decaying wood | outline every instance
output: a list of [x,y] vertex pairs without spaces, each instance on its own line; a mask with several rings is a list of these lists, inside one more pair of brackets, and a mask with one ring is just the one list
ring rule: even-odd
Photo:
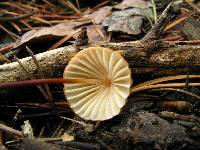
[[[160,73],[164,76],[165,71],[171,69],[171,72],[167,73],[173,75],[177,73],[186,73],[190,71],[194,71],[199,72],[198,69],[200,65],[200,45],[193,46],[178,46],[162,49],[153,53],[150,57],[143,52],[139,52],[134,50],[129,50],[119,51],[125,58],[129,62],[130,68],[131,66],[133,72],[138,74],[143,73],[152,73],[153,76]],[[49,77],[62,76],[63,71],[69,60],[75,55],[78,50],[76,47],[69,46],[38,54],[36,56],[37,59],[45,76],[45,77]],[[17,62],[3,65],[0,66],[0,83],[11,82],[22,80],[26,80],[28,78]],[[31,58],[32,57],[28,57],[20,60],[25,64],[32,75],[39,77],[36,67]]]
[[[60,75],[63,73],[63,69],[67,64],[70,59],[70,58],[74,56],[78,50],[74,47],[70,47],[65,47],[42,53],[36,55],[37,60],[41,67],[42,72],[43,72],[45,77],[50,77]],[[12,82],[21,80],[25,80],[28,78],[27,77],[23,70],[17,62],[12,63],[3,65],[0,66],[0,81],[1,83],[6,82]],[[30,58],[32,57],[29,57],[21,59],[22,63],[26,66],[27,70],[36,77],[38,77],[40,76],[32,59]]]

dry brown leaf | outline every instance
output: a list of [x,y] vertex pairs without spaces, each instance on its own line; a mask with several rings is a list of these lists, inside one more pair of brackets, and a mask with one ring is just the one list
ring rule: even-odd
[[35,41],[37,44],[37,40],[39,41],[44,40],[44,41],[57,37],[63,37],[70,34],[75,31],[73,28],[82,24],[82,22],[69,22],[67,23],[62,23],[52,27],[45,27],[38,29],[34,29],[27,32],[22,36],[20,40],[19,40],[15,43],[14,48],[17,48],[22,46],[28,43],[29,42]]
[[120,9],[124,9],[132,7],[143,8],[148,8],[152,6],[152,5],[150,1],[140,0],[123,0],[120,4],[116,5],[115,4],[115,8]]
[[83,16],[87,18],[91,18],[94,24],[98,24],[102,23],[105,18],[111,13],[112,7],[111,6],[107,6],[103,7],[96,11],[91,14]]
[[124,32],[125,33],[136,35],[140,33],[141,31],[142,20],[147,16],[147,18],[151,18],[153,17],[152,10],[148,8],[147,9],[135,8],[129,8],[131,9],[122,10],[113,12],[111,16],[106,18],[104,22],[103,21],[103,26],[108,26],[108,31]]

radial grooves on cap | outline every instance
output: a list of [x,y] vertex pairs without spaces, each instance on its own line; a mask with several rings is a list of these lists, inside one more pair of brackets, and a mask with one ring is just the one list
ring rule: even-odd
[[105,84],[100,85],[98,84],[84,83],[86,84],[74,84],[72,83],[68,84],[64,84],[64,92],[70,106],[76,114],[85,119],[90,120],[104,120],[109,119],[118,114],[121,110],[121,109],[125,104],[130,91],[130,88],[132,83],[131,76],[131,72],[128,66],[128,63],[124,60],[122,56],[115,52],[109,49],[100,47],[90,47],[79,52],[76,56],[72,58],[68,65],[65,69],[63,76],[63,78],[68,79],[96,79],[106,81],[111,81],[109,85]]

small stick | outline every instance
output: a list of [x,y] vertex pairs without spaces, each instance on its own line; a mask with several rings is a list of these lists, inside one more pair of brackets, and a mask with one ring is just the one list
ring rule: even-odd
[[[29,72],[19,59],[15,56],[15,58],[25,73],[30,79],[36,79],[33,75],[29,73]],[[38,88],[45,98],[46,99],[48,100],[49,99],[45,91],[41,85],[36,85],[37,89]]]
[[199,8],[190,0],[185,0],[185,2],[189,4],[199,15],[200,13],[200,8]]
[[51,6],[48,8],[53,8],[54,10],[58,8],[53,4],[47,0],[42,0],[49,6]]
[[65,21],[68,19],[80,19],[80,17],[76,16],[61,16],[54,14],[37,14],[39,15],[35,15],[35,17],[43,18],[52,19],[63,19],[61,20],[65,19]]
[[161,40],[166,41],[179,41],[183,39],[183,37],[179,35],[174,35],[176,36],[173,35],[169,37],[165,37],[165,38]]
[[[27,10],[30,11],[30,10],[33,11],[31,10],[36,11],[38,12],[39,10],[39,8],[32,6],[33,5],[35,4],[33,3],[32,2],[32,5],[31,5],[22,3],[19,1],[20,2],[15,2],[15,4],[21,7],[23,7],[27,12]],[[43,8],[44,10],[44,7],[46,6],[37,4],[37,6],[39,6]]]
[[106,41],[106,39],[104,35],[101,30],[97,27],[93,28],[96,30],[94,31],[98,31],[97,32],[101,37],[103,40],[104,41]]
[[[35,56],[31,50],[31,49],[26,46],[26,48],[29,54],[32,58],[37,68],[39,73],[42,78],[45,78],[43,72],[42,73],[41,68]],[[44,86],[45,88],[50,101],[53,102],[53,98],[49,87],[48,84],[44,84]],[[54,105],[55,107],[55,104]]]
[[47,24],[51,26],[51,23],[48,21],[44,19],[37,17],[35,17],[31,16],[30,18],[37,21],[41,23]]
[[10,23],[18,32],[19,34],[21,31],[21,30],[19,26],[14,22],[10,22]]
[[0,61],[6,61],[7,63],[11,63],[11,61],[5,56],[0,53]]
[[88,126],[87,125],[86,123],[82,121],[78,121],[73,119],[62,116],[60,116],[60,118],[71,121],[75,123],[79,124],[84,127]]
[[188,16],[184,16],[184,17],[177,19],[170,23],[165,27],[164,31],[166,31],[172,28],[178,24],[179,24],[188,18]]
[[77,8],[80,9],[80,5],[79,0],[75,0],[76,2]]
[[98,8],[102,7],[110,2],[110,0],[105,0],[103,1],[92,8],[92,10],[97,10]]
[[17,5],[16,3],[8,2],[1,2],[0,5],[5,5],[13,7],[18,9],[19,10],[23,11],[25,13],[28,11],[26,9],[22,7]]
[[4,47],[0,48],[0,53],[3,53],[9,51],[9,49],[13,48],[14,44],[12,43],[10,43],[10,44]]
[[24,137],[23,133],[22,132],[15,129],[14,129],[2,124],[0,124],[0,130],[3,131],[13,134],[19,137]]
[[172,7],[172,3],[169,3],[168,5],[159,17],[157,21],[147,34],[146,34],[142,40],[142,42],[146,42],[146,41],[154,39],[158,39],[161,34],[163,31],[168,21],[165,20],[169,20],[169,19],[171,15],[171,13],[168,13],[171,11]]
[[29,30],[33,29],[33,27],[25,21],[24,20],[20,20],[20,22],[26,26],[28,29],[29,27]]
[[[167,83],[165,84],[158,84],[146,86],[144,86],[137,88],[131,89],[131,94],[146,90],[152,89],[163,88],[176,88],[185,87],[185,83]],[[200,86],[200,83],[191,83],[187,86],[191,87],[196,86]]]
[[158,22],[157,21],[158,16],[157,18],[157,16],[156,5],[154,0],[151,0],[153,7],[154,20],[154,23]]
[[11,17],[0,17],[0,22],[5,22],[16,21],[27,18],[33,15],[35,12],[33,12],[23,15]]
[[70,1],[66,0],[59,0],[60,3],[68,7],[74,11],[74,13],[75,11],[77,15],[80,15],[81,13],[81,11],[74,6]]
[[5,14],[14,15],[18,16],[19,14],[15,12],[4,10],[1,11]]
[[18,116],[19,121],[20,120],[23,120],[27,118],[35,118],[49,116],[53,116],[53,115],[57,116],[57,115],[69,112],[69,110],[65,111],[67,110],[62,110],[64,111],[53,111],[42,113],[34,114],[26,115],[22,115]]
[[[32,29],[32,26],[27,23],[27,22],[22,19],[18,21],[20,21],[20,22],[29,28],[29,30]],[[3,11],[4,13],[12,15],[20,15],[17,13],[4,10]]]
[[[145,82],[137,85],[132,88],[133,89],[145,86],[156,84],[168,81],[176,80],[185,79],[187,78],[187,75],[178,75],[174,76],[171,76],[159,78]],[[200,78],[200,75],[190,75],[189,78]]]
[[188,41],[175,41],[173,44],[179,45],[177,44],[181,45],[185,44],[192,45],[199,45],[200,44],[200,40],[192,40]]
[[[48,22],[51,24],[55,24],[64,23],[68,23],[68,20],[49,20]],[[36,23],[36,22],[35,21],[35,23]]]
[[[15,103],[17,107],[18,106],[29,106],[43,109],[44,108],[51,108],[50,105],[50,103],[41,103],[43,104],[39,103]],[[64,99],[62,102],[55,102],[56,106],[58,106],[60,108],[64,108],[64,109],[68,108],[68,104],[67,103]]]
[[56,49],[57,48],[68,40],[75,34],[81,30],[82,29],[79,29],[75,31],[64,37],[53,45],[48,49],[48,51],[54,49]]
[[181,115],[173,112],[165,111],[161,111],[163,112],[159,112],[159,116],[167,119],[179,120],[190,121],[194,122],[198,122],[199,126],[200,124],[200,119],[199,118],[186,115]]
[[9,36],[15,40],[20,39],[20,36],[16,35],[16,34],[11,32],[4,27],[4,26],[0,24],[0,28],[7,33],[9,34],[7,35],[11,35]]

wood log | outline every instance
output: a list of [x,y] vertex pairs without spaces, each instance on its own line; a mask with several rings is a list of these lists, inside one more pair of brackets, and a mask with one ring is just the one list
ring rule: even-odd
[[[129,64],[132,69],[132,74],[146,74],[150,73],[154,76],[158,76],[169,75],[173,75],[182,73],[182,74],[190,72],[195,73],[199,73],[200,59],[200,45],[184,45],[180,46],[176,46],[158,50],[154,52],[151,56],[145,54],[145,51],[141,50],[121,50],[119,51],[125,58],[129,63]],[[68,62],[79,50],[74,46],[67,46],[35,55],[40,65],[45,77],[53,77],[62,76],[63,71]],[[8,64],[0,65],[0,83],[20,81],[21,80],[27,80],[28,78],[17,62]],[[39,78],[39,73],[38,75],[37,69],[30,56],[21,60],[26,67],[32,75]]]

